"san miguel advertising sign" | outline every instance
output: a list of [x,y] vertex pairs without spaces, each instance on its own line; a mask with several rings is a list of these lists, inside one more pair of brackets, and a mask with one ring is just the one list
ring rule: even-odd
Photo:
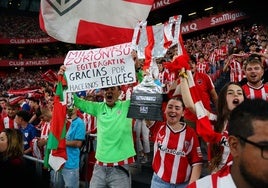
[[248,17],[244,12],[238,11],[234,11],[230,12],[222,13],[209,17],[203,18],[199,20],[194,20],[190,22],[184,23],[181,24],[181,30],[182,34],[186,34],[197,31],[209,28],[214,27],[221,25],[227,24],[233,22],[239,21],[240,20],[247,19]]

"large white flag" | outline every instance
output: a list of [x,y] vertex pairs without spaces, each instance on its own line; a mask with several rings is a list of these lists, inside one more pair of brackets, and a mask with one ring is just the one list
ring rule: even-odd
[[41,0],[39,19],[40,23],[40,28],[50,36],[60,41],[70,43],[83,44],[87,44],[99,47],[105,47],[128,42],[131,42],[135,26],[139,22],[147,19],[154,0],[81,0]]

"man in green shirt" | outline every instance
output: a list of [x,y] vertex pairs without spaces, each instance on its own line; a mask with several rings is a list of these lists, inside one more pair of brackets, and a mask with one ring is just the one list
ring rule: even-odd
[[[121,92],[120,86],[114,86],[112,87],[104,88],[104,102],[97,102],[85,100],[74,94],[74,105],[81,110],[96,117],[97,121],[97,133],[96,162],[90,184],[90,188],[101,187],[131,188],[131,179],[129,171],[129,164],[135,162],[134,158],[136,154],[134,144],[132,130],[132,119],[127,117],[128,110],[130,105],[130,100],[121,101],[118,98]],[[58,73],[58,74],[63,76],[66,67],[62,65]]]
[[104,102],[99,102],[87,101],[74,95],[74,105],[84,112],[92,115],[97,118],[97,136],[96,159],[97,161],[94,167],[93,174],[90,184],[90,188],[99,187],[123,187],[121,188],[131,187],[130,184],[129,164],[135,162],[134,157],[136,154],[134,146],[132,131],[132,119],[127,117],[128,109],[130,105],[130,100],[122,101],[118,100],[120,93],[120,86],[104,88]]

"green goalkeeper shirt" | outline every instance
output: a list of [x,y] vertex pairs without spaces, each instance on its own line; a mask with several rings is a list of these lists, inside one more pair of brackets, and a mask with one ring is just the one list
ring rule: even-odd
[[136,155],[134,147],[133,137],[132,132],[132,119],[127,117],[128,112],[130,104],[130,100],[122,101],[118,100],[113,108],[107,106],[105,102],[94,102],[85,100],[80,98],[74,94],[74,105],[84,112],[92,115],[97,118],[97,141],[96,154],[95,156],[98,161],[105,163],[114,163],[125,160]]

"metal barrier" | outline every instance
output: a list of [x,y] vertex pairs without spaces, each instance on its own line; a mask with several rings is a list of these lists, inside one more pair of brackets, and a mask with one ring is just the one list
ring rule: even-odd
[[44,161],[45,160],[38,159],[38,158],[27,155],[24,155],[24,158],[31,161],[35,162],[35,168],[37,175],[41,177],[42,176],[42,172]]
[[50,171],[44,168],[43,167],[44,161],[32,156],[26,155],[23,156],[26,162],[27,167],[33,174],[35,179],[34,179],[37,184],[40,185],[40,188],[49,188],[50,186]]
[[[43,174],[44,172],[43,170],[44,160],[39,159],[35,157],[27,155],[22,156],[28,161],[26,162],[32,162],[32,163],[34,166],[36,175],[42,179]],[[86,155],[86,157],[85,162],[86,160],[85,168],[86,166],[85,171],[86,172],[85,176],[87,176],[89,172],[87,171],[89,170],[88,167],[88,158],[86,158],[90,155]],[[89,187],[89,180],[85,180],[84,182],[80,181],[80,184],[84,184],[85,185],[81,187]],[[89,134],[90,138],[93,138],[93,140],[96,140],[97,134]],[[93,145],[94,149],[96,149],[95,146],[96,148],[95,144]],[[46,183],[50,184],[50,182],[46,182]]]
[[[46,180],[42,179],[44,171],[43,164],[44,166],[44,160],[39,159],[35,157],[27,155],[24,155],[24,158],[28,161],[32,162],[32,164],[34,164],[35,171],[37,176],[41,177],[41,180],[43,184],[45,180],[45,183],[49,185],[47,188],[51,186],[50,183],[50,179]],[[85,161],[85,169],[84,174],[79,174],[83,176],[85,176],[81,179],[80,180],[80,188],[88,188],[89,186],[90,179],[87,179],[88,176],[89,178],[89,173],[92,173],[93,169],[91,165],[93,165],[94,164],[89,164],[89,158],[88,158],[90,154],[88,153],[84,156],[86,156]],[[136,180],[140,178],[140,175],[136,175],[145,172],[142,172],[142,165],[138,159],[137,162],[135,165],[131,166],[131,172],[133,173],[132,175],[135,180],[134,181],[135,182],[140,182],[140,180]],[[96,141],[97,134],[90,134],[90,138]],[[54,184],[57,184],[58,172],[55,173],[57,173],[55,181],[56,183]],[[94,149],[95,151],[96,144],[95,146],[96,143],[93,144]],[[143,177],[142,182],[143,184],[145,180],[143,180],[144,178]],[[154,146],[151,144],[150,144],[151,145],[150,147]],[[144,175],[146,176],[147,175],[148,173]],[[90,166],[90,170],[88,167]],[[153,149],[154,148],[150,149],[153,150]],[[151,173],[150,176],[151,178]],[[133,183],[133,179],[132,180]]]

